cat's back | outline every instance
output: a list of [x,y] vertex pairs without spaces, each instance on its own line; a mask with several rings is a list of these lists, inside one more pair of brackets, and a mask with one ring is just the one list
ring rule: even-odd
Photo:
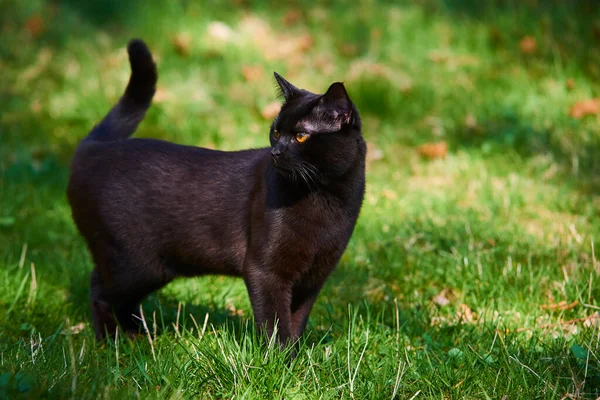
[[199,147],[181,145],[154,139],[131,139],[117,142],[101,142],[85,141],[80,144],[74,155],[71,168],[70,189],[81,190],[85,187],[103,189],[108,185],[127,182],[129,183],[144,182],[150,185],[181,180],[206,181],[207,184],[218,181],[222,184],[229,179],[235,181],[238,175],[243,175],[250,169],[254,168],[267,154],[267,149],[256,149],[232,152],[215,150]]
[[256,172],[269,149],[260,149],[231,152],[182,145],[151,139],[130,139],[116,142],[82,142],[74,155],[67,194],[75,215],[81,209],[86,213],[102,214],[104,222],[108,219],[117,221],[121,218],[133,215],[146,215],[160,213],[183,219],[185,211],[201,216],[217,210],[222,214],[245,207],[245,199],[255,186]]

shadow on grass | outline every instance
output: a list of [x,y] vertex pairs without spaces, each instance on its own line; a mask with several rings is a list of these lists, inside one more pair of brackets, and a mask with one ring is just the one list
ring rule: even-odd
[[479,121],[479,131],[464,128],[449,133],[450,145],[455,148],[477,149],[484,154],[501,154],[508,149],[512,150],[525,159],[541,155],[550,156],[566,173],[562,178],[576,181],[578,187],[583,193],[596,194],[600,188],[600,158],[596,156],[600,151],[600,137],[590,133],[586,140],[581,132],[582,128],[579,121],[574,121],[559,128],[550,127],[545,130],[539,130],[519,120],[515,113],[497,113]]

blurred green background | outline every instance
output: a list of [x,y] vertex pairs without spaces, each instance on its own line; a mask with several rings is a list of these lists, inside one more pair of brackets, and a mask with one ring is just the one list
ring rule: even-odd
[[[143,398],[520,398],[594,398],[600,396],[599,338],[600,266],[596,258],[600,234],[600,4],[595,1],[524,0],[306,1],[76,1],[0,0],[0,310],[0,397]],[[263,354],[251,327],[251,310],[242,281],[215,277],[178,281],[148,299],[144,311],[162,333],[153,339],[94,344],[88,308],[90,258],[72,222],[64,193],[74,146],[119,98],[130,75],[125,46],[132,37],[145,39],[158,62],[159,80],[155,102],[135,135],[228,150],[268,146],[268,128],[279,107],[272,72],[276,71],[297,86],[319,93],[335,81],[343,81],[360,111],[369,148],[367,193],[360,220],[348,249],[315,305],[301,354],[291,366],[276,351]]]

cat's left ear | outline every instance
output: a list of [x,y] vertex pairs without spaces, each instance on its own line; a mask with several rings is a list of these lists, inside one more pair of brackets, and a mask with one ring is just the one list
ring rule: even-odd
[[321,100],[327,107],[332,109],[336,115],[343,123],[348,124],[352,121],[352,111],[353,110],[352,103],[342,82],[336,82],[331,85]]
[[302,91],[296,87],[286,80],[276,72],[274,72],[274,76],[284,98],[287,101],[295,95]]

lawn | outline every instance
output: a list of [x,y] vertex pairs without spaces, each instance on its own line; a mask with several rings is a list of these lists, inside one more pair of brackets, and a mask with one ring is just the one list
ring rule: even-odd
[[[87,398],[408,399],[596,399],[600,394],[600,102],[600,6],[591,1],[444,0],[291,2],[289,6],[263,1],[208,2],[175,0],[168,2],[3,0],[0,9],[0,398]],[[263,347],[253,329],[251,308],[242,280],[207,277],[177,281],[149,297],[142,307],[149,336],[134,341],[121,337],[102,343],[95,342],[89,308],[89,275],[93,264],[72,222],[65,194],[71,156],[77,143],[120,97],[129,73],[125,45],[132,36],[145,39],[157,58],[160,78],[155,102],[136,135],[228,150],[268,145],[268,131],[276,98],[273,70],[300,87],[322,93],[333,81],[343,81],[362,115],[369,149],[367,191],[360,218],[350,244],[315,305],[297,358],[291,364],[274,346]]]

